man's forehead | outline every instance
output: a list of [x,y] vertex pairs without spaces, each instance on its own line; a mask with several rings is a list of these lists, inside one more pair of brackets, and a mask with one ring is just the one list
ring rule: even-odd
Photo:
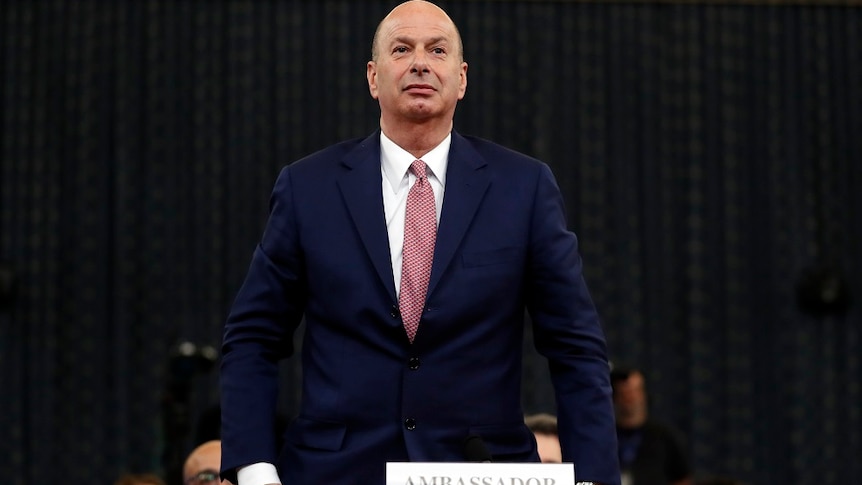
[[451,33],[455,30],[454,23],[444,11],[432,3],[424,2],[408,2],[400,5],[394,9],[383,19],[381,31],[386,32],[392,32],[396,30],[411,29],[421,29],[430,28]]
[[402,36],[412,37],[425,36],[441,37],[448,39],[455,35],[454,23],[441,19],[437,20],[427,19],[394,19],[391,21],[384,23],[381,32],[384,36],[392,38]]
[[445,44],[449,42],[449,36],[437,36],[431,35],[424,37],[418,37],[407,34],[408,35],[396,35],[387,40],[391,43],[398,43],[413,44],[419,42],[423,42],[430,45]]

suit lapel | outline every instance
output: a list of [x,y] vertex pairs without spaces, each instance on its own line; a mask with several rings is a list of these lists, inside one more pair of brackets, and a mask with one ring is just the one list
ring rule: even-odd
[[[388,236],[383,209],[379,130],[366,139],[343,159],[342,164],[345,169],[339,174],[337,182],[348,210],[378,276],[393,300],[397,300],[392,273]],[[448,163],[445,194],[428,292],[432,292],[451,262],[456,250],[468,228],[490,183],[490,175],[485,168],[487,164],[483,157],[473,149],[468,141],[453,131]]]
[[451,263],[455,252],[468,228],[490,183],[490,175],[486,167],[487,163],[481,155],[473,149],[472,145],[460,135],[453,131],[448,161],[445,191],[440,223],[438,230],[431,276],[427,294],[431,294],[445,271]]
[[380,161],[379,130],[366,139],[343,159],[342,164],[346,169],[339,174],[337,182],[344,198],[345,203],[367,252],[380,279],[395,302],[396,296],[392,272],[388,236],[385,220],[382,195],[382,179]]

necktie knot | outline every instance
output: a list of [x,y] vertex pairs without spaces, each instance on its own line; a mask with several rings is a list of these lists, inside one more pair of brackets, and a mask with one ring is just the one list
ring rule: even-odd
[[411,163],[410,169],[417,178],[422,179],[427,179],[426,167],[426,163],[421,160],[416,159]]

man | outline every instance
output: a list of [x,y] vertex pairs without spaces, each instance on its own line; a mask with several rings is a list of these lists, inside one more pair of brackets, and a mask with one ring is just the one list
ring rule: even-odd
[[547,413],[538,413],[526,417],[525,422],[530,430],[533,432],[537,443],[537,449],[541,462],[546,463],[562,463],[562,458],[557,421],[556,417]]
[[198,446],[190,453],[185,462],[183,468],[183,481],[184,485],[214,485],[222,483],[219,477],[219,472],[221,457],[221,442],[218,440],[210,440]]
[[624,485],[692,485],[691,471],[687,456],[675,430],[664,424],[648,418],[648,407],[644,376],[639,370],[627,367],[615,367],[611,373],[611,377],[619,446],[619,454]]
[[[380,107],[380,131],[367,138],[341,143],[291,164],[282,171],[272,193],[270,219],[225,327],[221,378],[222,402],[223,477],[238,473],[239,485],[382,484],[389,461],[463,461],[465,438],[479,435],[495,461],[539,461],[535,441],[522,419],[520,381],[524,307],[532,313],[538,350],[550,360],[559,406],[563,459],[574,463],[579,481],[619,482],[606,346],[601,326],[582,277],[576,237],[566,229],[562,198],[550,170],[542,163],[483,140],[461,136],[452,130],[455,107],[467,90],[467,69],[458,30],[444,11],[429,2],[413,0],[395,7],[377,28],[367,69],[369,91]],[[300,413],[288,427],[280,454],[273,434],[277,386],[277,361],[292,354],[292,334],[304,316],[306,325],[302,349],[303,387]]]

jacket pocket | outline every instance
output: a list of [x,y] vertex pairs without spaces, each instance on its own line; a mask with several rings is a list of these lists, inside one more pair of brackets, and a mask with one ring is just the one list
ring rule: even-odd
[[346,425],[337,422],[325,421],[307,418],[299,417],[294,420],[289,429],[286,438],[292,444],[302,447],[322,450],[335,451],[341,449],[346,433]]

